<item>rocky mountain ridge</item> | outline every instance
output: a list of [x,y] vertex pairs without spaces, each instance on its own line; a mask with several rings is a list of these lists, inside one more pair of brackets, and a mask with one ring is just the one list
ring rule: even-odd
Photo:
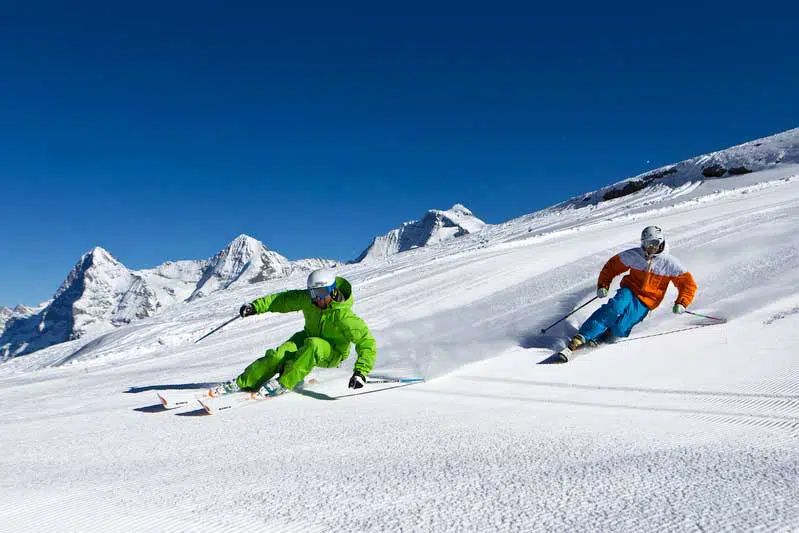
[[152,269],[130,270],[101,247],[95,247],[83,255],[70,272],[49,303],[40,309],[20,307],[14,311],[5,307],[0,310],[0,357],[6,358],[25,354],[59,343],[127,324],[156,314],[165,308],[183,301],[192,301],[228,287],[262,282],[285,277],[297,271],[309,271],[315,268],[335,266],[338,262],[324,259],[310,259],[292,261],[269,249],[261,241],[241,234],[211,259],[168,262]]

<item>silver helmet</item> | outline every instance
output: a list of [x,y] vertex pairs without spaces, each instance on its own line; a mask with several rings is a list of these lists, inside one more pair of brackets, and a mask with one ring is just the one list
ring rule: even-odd
[[641,238],[641,248],[649,255],[654,255],[663,252],[665,245],[665,237],[661,228],[654,226],[648,226],[642,231]]
[[336,282],[336,276],[334,271],[330,269],[319,269],[310,273],[307,280],[307,289],[312,299],[321,298],[331,294],[335,288]]

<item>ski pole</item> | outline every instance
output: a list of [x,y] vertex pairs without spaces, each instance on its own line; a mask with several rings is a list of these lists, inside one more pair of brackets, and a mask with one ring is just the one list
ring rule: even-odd
[[550,329],[573,314],[594,301],[599,298],[596,296],[583,304],[549,326],[541,330],[542,334],[546,333],[546,331]]
[[242,318],[238,315],[233,318],[227,321],[221,325],[211,331],[205,335],[196,340],[195,343],[197,343],[202,340],[206,338],[216,332],[220,330],[237,319]]
[[726,318],[719,318],[698,313],[693,312],[686,310],[685,313],[696,316],[709,319],[714,320],[721,322],[726,322]]
[[366,384],[396,383],[415,383],[424,381],[424,378],[396,378],[385,376],[375,376],[375,378],[366,380]]

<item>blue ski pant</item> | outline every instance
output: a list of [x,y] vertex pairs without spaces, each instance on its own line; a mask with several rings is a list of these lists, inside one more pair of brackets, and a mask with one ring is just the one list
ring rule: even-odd
[[635,325],[639,323],[647,316],[649,309],[627,288],[621,288],[608,302],[595,311],[581,327],[579,333],[588,341],[596,340],[608,330],[615,337],[627,337]]

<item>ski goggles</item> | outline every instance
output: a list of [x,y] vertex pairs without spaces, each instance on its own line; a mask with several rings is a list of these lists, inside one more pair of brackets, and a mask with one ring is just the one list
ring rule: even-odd
[[642,241],[641,245],[644,250],[649,253],[653,253],[659,250],[663,243],[662,239],[651,239],[646,241]]
[[308,292],[312,300],[323,299],[331,295],[335,288],[335,283],[328,286],[309,288]]

